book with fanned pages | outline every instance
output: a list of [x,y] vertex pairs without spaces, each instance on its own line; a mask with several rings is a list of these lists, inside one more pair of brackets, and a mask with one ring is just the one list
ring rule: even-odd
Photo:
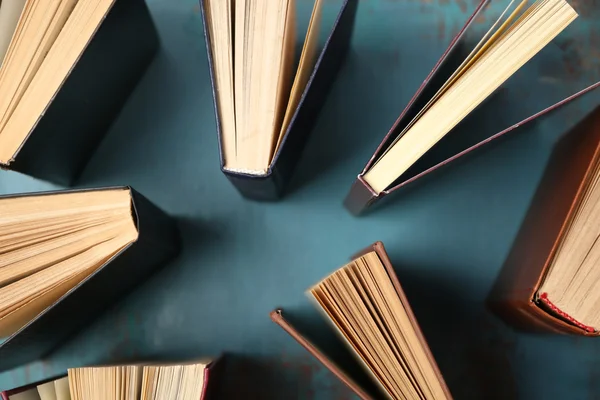
[[0,337],[8,338],[0,345],[0,372],[43,357],[141,282],[179,252],[179,237],[176,222],[137,192],[128,187],[110,188],[33,193],[0,197]]
[[158,47],[158,37],[145,0],[10,0],[0,2],[0,166],[63,185],[71,185],[78,177],[151,61]]
[[[344,202],[347,209],[356,216],[388,195],[406,188],[425,177],[479,149],[501,141],[500,139],[533,126],[530,122],[548,114],[562,105],[598,87],[600,83],[596,83],[524,120],[502,130],[496,130],[484,139],[470,135],[468,131],[480,129],[480,121],[485,119],[485,103],[490,104],[493,95],[509,78],[548,44],[578,17],[576,11],[564,0],[511,0],[499,17],[486,18],[492,24],[480,41],[471,49],[467,48],[466,40],[473,28],[475,19],[491,11],[486,7],[490,0],[482,0],[404,109],[353,184]],[[464,49],[470,50],[466,57],[461,54]]]
[[213,400],[218,399],[218,384],[217,380],[222,373],[223,360],[218,358],[179,363],[143,363],[103,366],[83,367],[69,369],[67,376],[51,379],[8,391],[0,392],[1,400],[88,400],[92,399],[113,400]]
[[488,299],[489,306],[508,322],[523,330],[594,336],[600,333],[600,230],[600,106],[578,124],[557,143],[516,239]]
[[[271,319],[276,323],[363,400],[380,398],[397,399],[421,399],[440,400],[452,398],[393,268],[382,243],[378,242],[356,255],[352,261],[336,271],[311,288],[307,294],[335,333],[337,338],[323,340],[321,333],[313,332],[310,338],[285,317],[282,310],[276,310],[271,313]],[[344,353],[337,347],[340,342],[347,349]],[[343,356],[349,352],[351,357]]]
[[294,68],[296,38],[296,0],[200,0],[217,124],[221,169],[242,195],[253,200],[275,200],[282,195],[305,146],[306,142],[349,48],[358,0],[344,0],[339,14],[321,52],[318,52],[319,33],[324,0],[315,0],[311,18],[305,35],[297,69]]

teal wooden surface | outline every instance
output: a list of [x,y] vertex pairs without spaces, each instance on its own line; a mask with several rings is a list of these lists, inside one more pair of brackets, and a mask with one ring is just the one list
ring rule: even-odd
[[[278,305],[293,310],[307,307],[303,290],[346,261],[352,253],[377,240],[384,241],[441,368],[456,398],[475,399],[600,399],[600,341],[592,339],[528,335],[515,332],[486,311],[483,301],[509,250],[545,166],[551,148],[560,134],[600,102],[598,92],[570,105],[532,129],[449,169],[400,196],[387,206],[362,218],[351,217],[340,204],[356,175],[474,6],[477,0],[360,1],[352,49],[314,130],[287,197],[279,203],[264,204],[244,201],[219,171],[215,127],[199,7],[196,0],[147,0],[163,41],[161,50],[83,175],[82,186],[130,184],[179,219],[185,247],[179,258],[47,359],[0,374],[0,389],[10,388],[63,372],[68,367],[140,357],[177,358],[229,352],[235,362],[226,382],[239,393],[231,398],[318,399],[352,398],[351,394],[268,319],[268,312]],[[599,79],[600,33],[593,3],[577,2],[581,18],[511,80],[499,94],[498,107],[487,116],[489,124],[501,129]],[[0,193],[11,193],[56,188],[12,172],[0,172]],[[323,34],[329,29],[340,6],[340,0],[326,1]],[[298,0],[300,27],[305,30],[311,1]],[[477,20],[480,30],[490,19]],[[498,11],[503,5],[496,1],[492,7]]]

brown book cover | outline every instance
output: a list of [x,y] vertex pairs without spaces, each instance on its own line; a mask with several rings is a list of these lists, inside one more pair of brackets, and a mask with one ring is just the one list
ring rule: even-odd
[[[452,74],[463,59],[459,50],[464,43],[468,33],[474,21],[488,4],[489,0],[482,0],[460,30],[414,95],[377,148],[353,184],[344,202],[345,207],[354,215],[359,215],[374,203],[392,193],[408,186],[414,182],[458,160],[480,148],[499,141],[509,133],[521,131],[531,126],[528,122],[535,120],[557,109],[561,106],[600,86],[600,81],[553,105],[501,131],[496,131],[490,136],[474,144],[462,148],[449,156],[435,157],[432,163],[428,162],[421,165],[414,164],[410,172],[402,175],[389,187],[380,193],[374,191],[364,179],[364,175],[405,127],[418,113]],[[435,148],[431,148],[419,161],[425,159]],[[483,104],[471,113],[476,114]],[[460,129],[460,125],[451,130]]]
[[593,166],[600,155],[600,107],[598,107],[563,137],[556,145],[520,230],[488,299],[488,304],[492,310],[512,325],[524,330],[595,336],[600,334],[594,328],[586,326],[560,310],[550,302],[545,293],[539,293],[539,288],[565,233],[566,228],[582,197],[585,185],[593,174]]
[[[368,400],[378,398],[377,393],[373,393],[372,390],[367,390],[357,383],[361,380],[350,376],[347,366],[341,366],[335,362],[310,340],[283,317],[283,310],[279,309],[271,312],[270,315],[271,319],[282,328],[314,357],[320,362],[360,398],[364,400]],[[420,329],[417,321],[396,275],[390,260],[386,252],[382,242],[376,242],[355,255],[351,259],[355,259],[374,250],[382,262],[405,309],[419,337],[422,346],[435,369],[440,383],[444,389],[447,398],[452,398],[441,373],[430,350],[426,340]]]

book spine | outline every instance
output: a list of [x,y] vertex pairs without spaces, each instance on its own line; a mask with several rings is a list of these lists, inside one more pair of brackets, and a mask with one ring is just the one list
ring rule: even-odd
[[351,187],[349,192],[344,201],[345,208],[352,214],[356,216],[361,214],[381,196],[374,192],[364,180],[360,174]]

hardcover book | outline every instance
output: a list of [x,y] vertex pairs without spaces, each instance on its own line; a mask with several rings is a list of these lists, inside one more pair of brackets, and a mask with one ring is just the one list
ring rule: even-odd
[[17,0],[0,2],[0,166],[60,184],[69,185],[75,181],[155,54],[158,44],[157,33],[144,0]]
[[597,240],[600,235],[600,128],[600,107],[596,109],[562,138],[557,144],[520,230],[488,300],[490,307],[508,322],[524,330],[595,336],[600,334],[600,313],[598,307],[600,303],[600,245]]
[[99,313],[108,307],[177,253],[179,248],[179,238],[175,222],[130,187],[48,192],[0,197],[0,337],[8,338],[0,345],[0,372],[44,356],[75,332],[84,327]]
[[184,363],[165,363],[155,364],[139,363],[131,365],[122,365],[87,367],[68,369],[68,376],[55,379],[0,393],[2,400],[86,400],[91,399],[114,400],[206,400],[217,399],[215,392],[215,374],[220,375],[222,361],[218,359],[207,359]]
[[343,359],[332,340],[318,342],[317,335],[309,338],[284,317],[282,309],[271,312],[271,318],[359,397],[364,400],[380,398],[399,399],[432,399],[439,400],[452,398],[414,315],[381,241],[377,242],[359,254],[350,262],[311,288],[307,294],[335,333],[339,341],[348,348],[354,357]]
[[[466,49],[466,37],[473,28],[474,21],[484,13],[489,0],[482,0],[400,115],[352,186],[344,202],[350,212],[357,215],[382,198],[403,188],[481,147],[494,143],[509,133],[529,128],[528,122],[540,117],[600,85],[597,83],[562,101],[520,122],[477,142],[459,140],[475,117],[480,116],[485,102],[517,71],[549,43],[577,18],[577,12],[564,0],[511,1],[498,18],[492,18],[491,26],[465,58],[458,49]],[[459,145],[451,146],[452,152],[439,150],[441,145],[448,145],[447,139],[453,139]]]
[[217,122],[221,169],[242,195],[254,200],[275,200],[281,196],[299,159],[311,131],[348,50],[353,28],[358,0],[345,0],[331,32],[321,52],[317,52],[323,0],[315,0],[314,6],[297,67],[294,71],[296,33],[295,0],[200,0],[201,5],[211,81]]

